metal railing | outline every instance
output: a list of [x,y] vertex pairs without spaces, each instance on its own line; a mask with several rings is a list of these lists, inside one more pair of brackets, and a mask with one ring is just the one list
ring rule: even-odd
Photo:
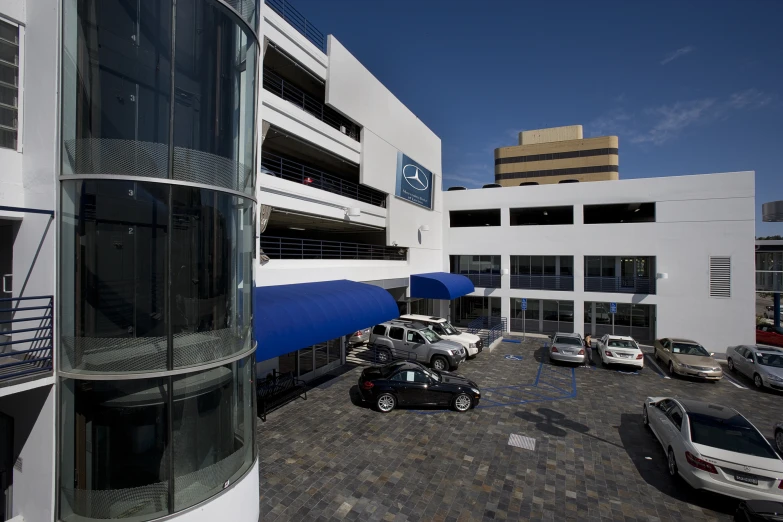
[[783,292],[783,271],[764,271],[756,270],[756,292]]
[[510,275],[510,288],[515,289],[553,290],[568,291],[573,291],[574,287],[574,280],[573,276],[567,275]]
[[53,296],[35,296],[33,297],[1,298],[0,303],[16,304],[11,308],[0,310],[0,370],[0,381],[37,373],[52,371],[53,323]]
[[263,76],[263,88],[283,99],[292,103],[306,112],[355,140],[360,142],[360,127],[336,111],[268,69],[264,67]]
[[365,244],[305,239],[274,237],[261,235],[260,245],[265,255],[272,259],[348,259],[371,260],[398,260],[403,261],[407,260],[407,249],[402,247],[393,247]]
[[636,277],[584,277],[584,291],[616,293],[629,293],[654,295],[656,291],[655,280],[650,278]]
[[497,274],[462,274],[469,278],[473,283],[475,287],[488,288],[501,288],[501,275]]
[[281,178],[347,197],[359,201],[382,207],[386,206],[386,194],[366,186],[342,179],[338,177],[301,164],[291,160],[272,153],[262,151],[261,160],[262,172]]
[[325,35],[316,28],[296,9],[287,0],[265,0],[265,3],[269,6],[293,27],[323,52],[327,52]]
[[467,333],[478,335],[483,341],[486,349],[497,339],[503,336],[508,330],[508,320],[504,317],[490,317],[484,316],[475,319],[469,323]]

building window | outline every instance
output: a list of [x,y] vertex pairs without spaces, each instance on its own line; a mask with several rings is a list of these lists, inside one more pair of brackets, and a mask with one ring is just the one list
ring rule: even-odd
[[569,225],[573,224],[573,206],[558,206],[556,207],[544,207],[514,208],[510,209],[510,226],[516,226],[549,225]]
[[655,305],[648,305],[625,303],[617,303],[617,311],[613,318],[610,312],[611,307],[609,302],[585,302],[584,313],[584,332],[590,334],[594,337],[600,337],[607,334],[630,336],[639,341],[649,342],[655,339]]
[[497,226],[501,225],[500,209],[487,209],[485,210],[474,210],[452,211],[449,212],[451,228],[472,227]]
[[475,321],[480,320],[483,325],[494,324],[500,321],[501,315],[501,302],[499,297],[473,296],[464,296],[452,301],[451,302],[451,319],[453,324],[466,327]]
[[495,174],[496,181],[511,179],[520,179],[542,177],[585,174],[612,172],[618,172],[620,168],[616,165],[606,165],[602,166],[594,166],[556,169],[518,172],[504,173],[499,173]]
[[570,333],[574,331],[574,301],[527,299],[527,310],[522,310],[522,298],[510,298],[510,310],[511,314],[510,327],[512,331],[521,332],[520,331],[546,333]]
[[481,255],[452,255],[450,258],[450,269],[451,273],[463,274],[469,278],[476,287],[489,288],[500,288],[501,280],[501,256]]
[[570,151],[556,153],[540,154],[520,156],[500,158],[495,158],[495,165],[514,163],[519,163],[541,161],[547,161],[563,159],[568,159],[582,157],[589,157],[609,155],[619,155],[619,148],[604,148],[602,149],[594,149]]
[[213,496],[243,475],[252,465],[255,454],[255,410],[254,355],[232,363],[189,374],[145,379],[104,381],[63,379],[61,401],[61,450],[59,454],[61,470],[73,470],[61,475],[60,496],[60,519],[65,520],[92,521],[127,517],[130,512],[137,521],[154,519],[188,508]]
[[21,40],[19,26],[0,19],[0,147],[18,150],[19,132],[19,114],[21,89],[20,58]]
[[573,256],[510,256],[510,288],[515,289],[528,289],[573,291]]
[[625,223],[644,223],[656,221],[656,203],[626,203],[624,204],[588,205],[584,205],[584,224],[602,224]]

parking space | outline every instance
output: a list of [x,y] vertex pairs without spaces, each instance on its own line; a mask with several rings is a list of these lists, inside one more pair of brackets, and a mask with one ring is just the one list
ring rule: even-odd
[[641,423],[641,407],[644,397],[661,395],[708,400],[737,408],[771,439],[773,423],[783,419],[783,394],[756,390],[743,377],[733,376],[742,389],[727,381],[708,383],[669,377],[664,370],[659,374],[648,362],[641,372],[619,368],[551,366],[541,340],[527,340],[521,343],[502,343],[491,353],[485,352],[463,364],[457,372],[477,381],[483,392],[480,406],[464,414],[448,411],[395,410],[383,415],[362,404],[356,386],[362,362],[309,391],[307,401],[299,400],[269,415],[267,423],[258,423],[261,520],[681,520],[730,520],[738,501],[712,494],[693,491],[686,484],[669,479],[663,449]]

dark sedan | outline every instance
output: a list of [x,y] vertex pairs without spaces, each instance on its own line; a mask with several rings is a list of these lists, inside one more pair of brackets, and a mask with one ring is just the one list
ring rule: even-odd
[[403,361],[365,369],[359,379],[359,389],[363,400],[369,402],[379,411],[385,413],[389,412],[397,406],[439,406],[450,407],[459,412],[464,412],[477,405],[480,399],[480,391],[476,383],[458,375],[449,372],[430,369],[418,363],[410,361]]

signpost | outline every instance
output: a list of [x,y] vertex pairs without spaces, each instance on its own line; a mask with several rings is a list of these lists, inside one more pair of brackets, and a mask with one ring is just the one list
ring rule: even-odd
[[611,303],[610,304],[610,312],[612,316],[612,335],[616,334],[615,333],[615,315],[617,311],[617,303],[613,302]]
[[[526,338],[526,315],[527,314],[523,313],[523,340],[527,339]],[[527,299],[522,297],[521,302],[521,309],[524,313],[527,309]]]

